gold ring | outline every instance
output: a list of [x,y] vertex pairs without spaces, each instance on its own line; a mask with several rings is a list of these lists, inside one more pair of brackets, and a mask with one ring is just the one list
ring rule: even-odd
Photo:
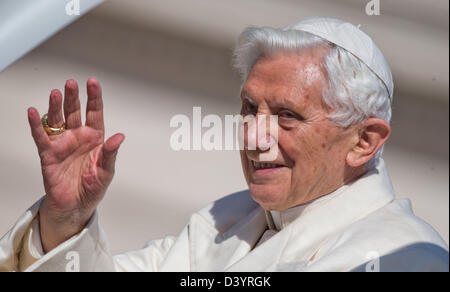
[[48,135],[56,135],[60,134],[64,132],[66,128],[64,123],[63,126],[59,128],[55,128],[49,127],[47,119],[48,115],[49,114],[46,114],[41,118],[41,122],[45,130]]

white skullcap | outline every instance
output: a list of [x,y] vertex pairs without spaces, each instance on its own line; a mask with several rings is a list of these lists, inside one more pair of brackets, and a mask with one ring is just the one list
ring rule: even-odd
[[342,48],[351,53],[370,68],[384,84],[389,94],[391,101],[393,97],[393,83],[391,71],[381,51],[369,36],[350,23],[338,19],[322,17],[312,17],[284,27],[283,30],[297,30],[309,33],[324,39]]

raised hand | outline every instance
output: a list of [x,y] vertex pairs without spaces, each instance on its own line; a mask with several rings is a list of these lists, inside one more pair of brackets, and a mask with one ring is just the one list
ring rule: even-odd
[[87,81],[87,95],[86,122],[83,127],[81,120],[79,94],[78,86],[75,80],[68,80],[65,85],[64,104],[60,90],[53,90],[50,95],[47,124],[53,128],[60,128],[64,123],[62,110],[63,106],[66,125],[66,130],[61,134],[49,136],[44,130],[38,111],[31,106],[28,110],[28,117],[33,138],[36,144],[41,161],[42,173],[46,195],[39,209],[39,214],[41,238],[44,250],[47,252],[83,229],[99,203],[102,199],[114,175],[115,160],[120,145],[124,139],[124,134],[115,134],[104,143],[104,127],[102,94],[99,82],[92,78]]

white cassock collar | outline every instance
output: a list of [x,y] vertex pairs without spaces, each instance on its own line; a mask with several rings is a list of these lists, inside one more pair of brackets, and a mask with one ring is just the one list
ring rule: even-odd
[[270,230],[279,231],[281,230],[297,218],[301,216],[302,213],[307,207],[310,203],[306,203],[295,207],[293,207],[283,211],[275,211],[273,210],[269,211],[265,210],[268,227]]

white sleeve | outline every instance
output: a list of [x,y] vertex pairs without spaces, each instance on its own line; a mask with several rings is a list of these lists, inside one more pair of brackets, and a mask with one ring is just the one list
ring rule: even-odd
[[[114,271],[124,271],[128,272],[135,271],[157,271],[161,263],[163,262],[166,255],[174,243],[176,238],[172,236],[167,236],[166,238],[154,240],[149,242],[141,249],[120,254],[113,256],[112,259],[114,263]],[[33,220],[28,246],[29,248],[29,254],[38,260],[44,256],[39,229],[39,222],[38,217]],[[67,269],[74,268],[71,264]]]
[[29,251],[30,255],[37,259],[37,260],[43,257],[45,253],[44,253],[40,236],[39,217],[40,216],[36,216],[32,222],[29,239],[28,246]]
[[169,251],[175,243],[176,238],[173,236],[168,236],[161,239],[153,240],[147,243],[143,249],[128,252],[114,256],[114,262],[116,271],[158,271],[161,265],[165,259]]
[[[170,236],[163,239],[150,241],[143,249],[119,255],[113,257],[109,252],[105,235],[98,223],[98,216],[96,211],[87,225],[80,233],[72,237],[44,255],[42,251],[38,220],[34,220],[37,216],[41,199],[22,215],[10,231],[0,239],[0,271],[18,271],[20,266],[20,258],[23,240],[28,237],[28,244],[23,245],[29,249],[28,253],[37,259],[25,271],[110,271],[157,271],[175,241],[174,237]],[[31,228],[30,236],[26,236]]]
[[[40,204],[42,199],[37,202],[30,208],[18,219],[14,225],[0,240],[0,271],[21,271],[24,265],[20,265],[20,257],[22,253],[23,242],[29,233],[31,223],[36,216],[38,212]],[[29,262],[33,262],[31,258]]]

